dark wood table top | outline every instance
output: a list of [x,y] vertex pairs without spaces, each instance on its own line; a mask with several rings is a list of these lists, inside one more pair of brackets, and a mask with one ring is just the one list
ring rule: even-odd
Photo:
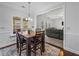
[[27,33],[27,31],[25,31],[21,34],[24,36],[28,38],[33,37],[35,36],[35,32],[30,32],[30,34]]
[[37,34],[42,34],[44,32],[37,32],[37,33],[32,31],[32,33],[31,31],[29,35],[27,32],[28,31],[25,31],[21,34],[24,36],[28,38],[33,37]]

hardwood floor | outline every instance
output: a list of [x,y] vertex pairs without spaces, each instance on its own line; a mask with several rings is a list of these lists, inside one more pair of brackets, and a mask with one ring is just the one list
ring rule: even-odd
[[61,50],[59,54],[59,56],[79,56],[79,55],[76,54],[65,50]]
[[17,43],[12,43],[14,44],[7,45],[3,47],[0,48],[1,49],[2,49],[15,45]]
[[79,56],[79,55],[76,54],[69,51],[67,51],[62,48],[57,46],[50,43],[46,42],[48,44],[56,47],[60,49],[61,49],[59,55],[60,56]]
[[[60,56],[79,56],[79,55],[76,54],[69,51],[63,50],[63,48],[56,46],[47,42],[46,43],[50,45],[61,49],[59,55]],[[1,48],[0,49],[1,49],[12,46],[13,45],[15,45],[15,42],[14,44]]]
[[59,56],[64,56],[64,51],[62,50],[60,50]]
[[57,46],[62,48],[63,46],[63,40],[60,40],[55,38],[51,38],[47,36],[45,36],[45,42],[47,42]]

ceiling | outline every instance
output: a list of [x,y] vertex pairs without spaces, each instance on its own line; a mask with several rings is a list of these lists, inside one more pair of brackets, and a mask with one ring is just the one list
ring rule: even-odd
[[[55,6],[60,3],[62,2],[31,2],[30,7],[31,5],[30,10],[31,8],[31,13],[36,13],[50,8]],[[27,2],[0,2],[1,5],[4,5],[9,6],[16,9],[20,10],[24,12],[28,11],[27,10],[28,5]]]
[[64,16],[64,8],[62,7],[60,8],[58,8],[54,10],[49,11],[49,12],[44,14],[45,16],[51,19],[59,18]]

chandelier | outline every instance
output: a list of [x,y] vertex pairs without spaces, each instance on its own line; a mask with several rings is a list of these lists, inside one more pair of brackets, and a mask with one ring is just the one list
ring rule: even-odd
[[26,21],[27,20],[28,21],[32,21],[32,19],[30,15],[30,6],[31,2],[28,2],[27,13]]

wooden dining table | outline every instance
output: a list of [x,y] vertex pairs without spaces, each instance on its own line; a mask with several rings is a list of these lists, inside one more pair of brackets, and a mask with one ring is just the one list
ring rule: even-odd
[[[36,32],[30,32],[30,33],[29,35],[26,31],[21,34],[25,37],[26,37],[25,41],[26,39],[26,54],[27,56],[31,56],[31,38],[32,40],[34,36],[35,37]],[[42,52],[46,51],[45,50],[45,41],[44,37],[45,39],[44,35],[44,31],[41,31],[42,35],[43,33],[42,42]]]

